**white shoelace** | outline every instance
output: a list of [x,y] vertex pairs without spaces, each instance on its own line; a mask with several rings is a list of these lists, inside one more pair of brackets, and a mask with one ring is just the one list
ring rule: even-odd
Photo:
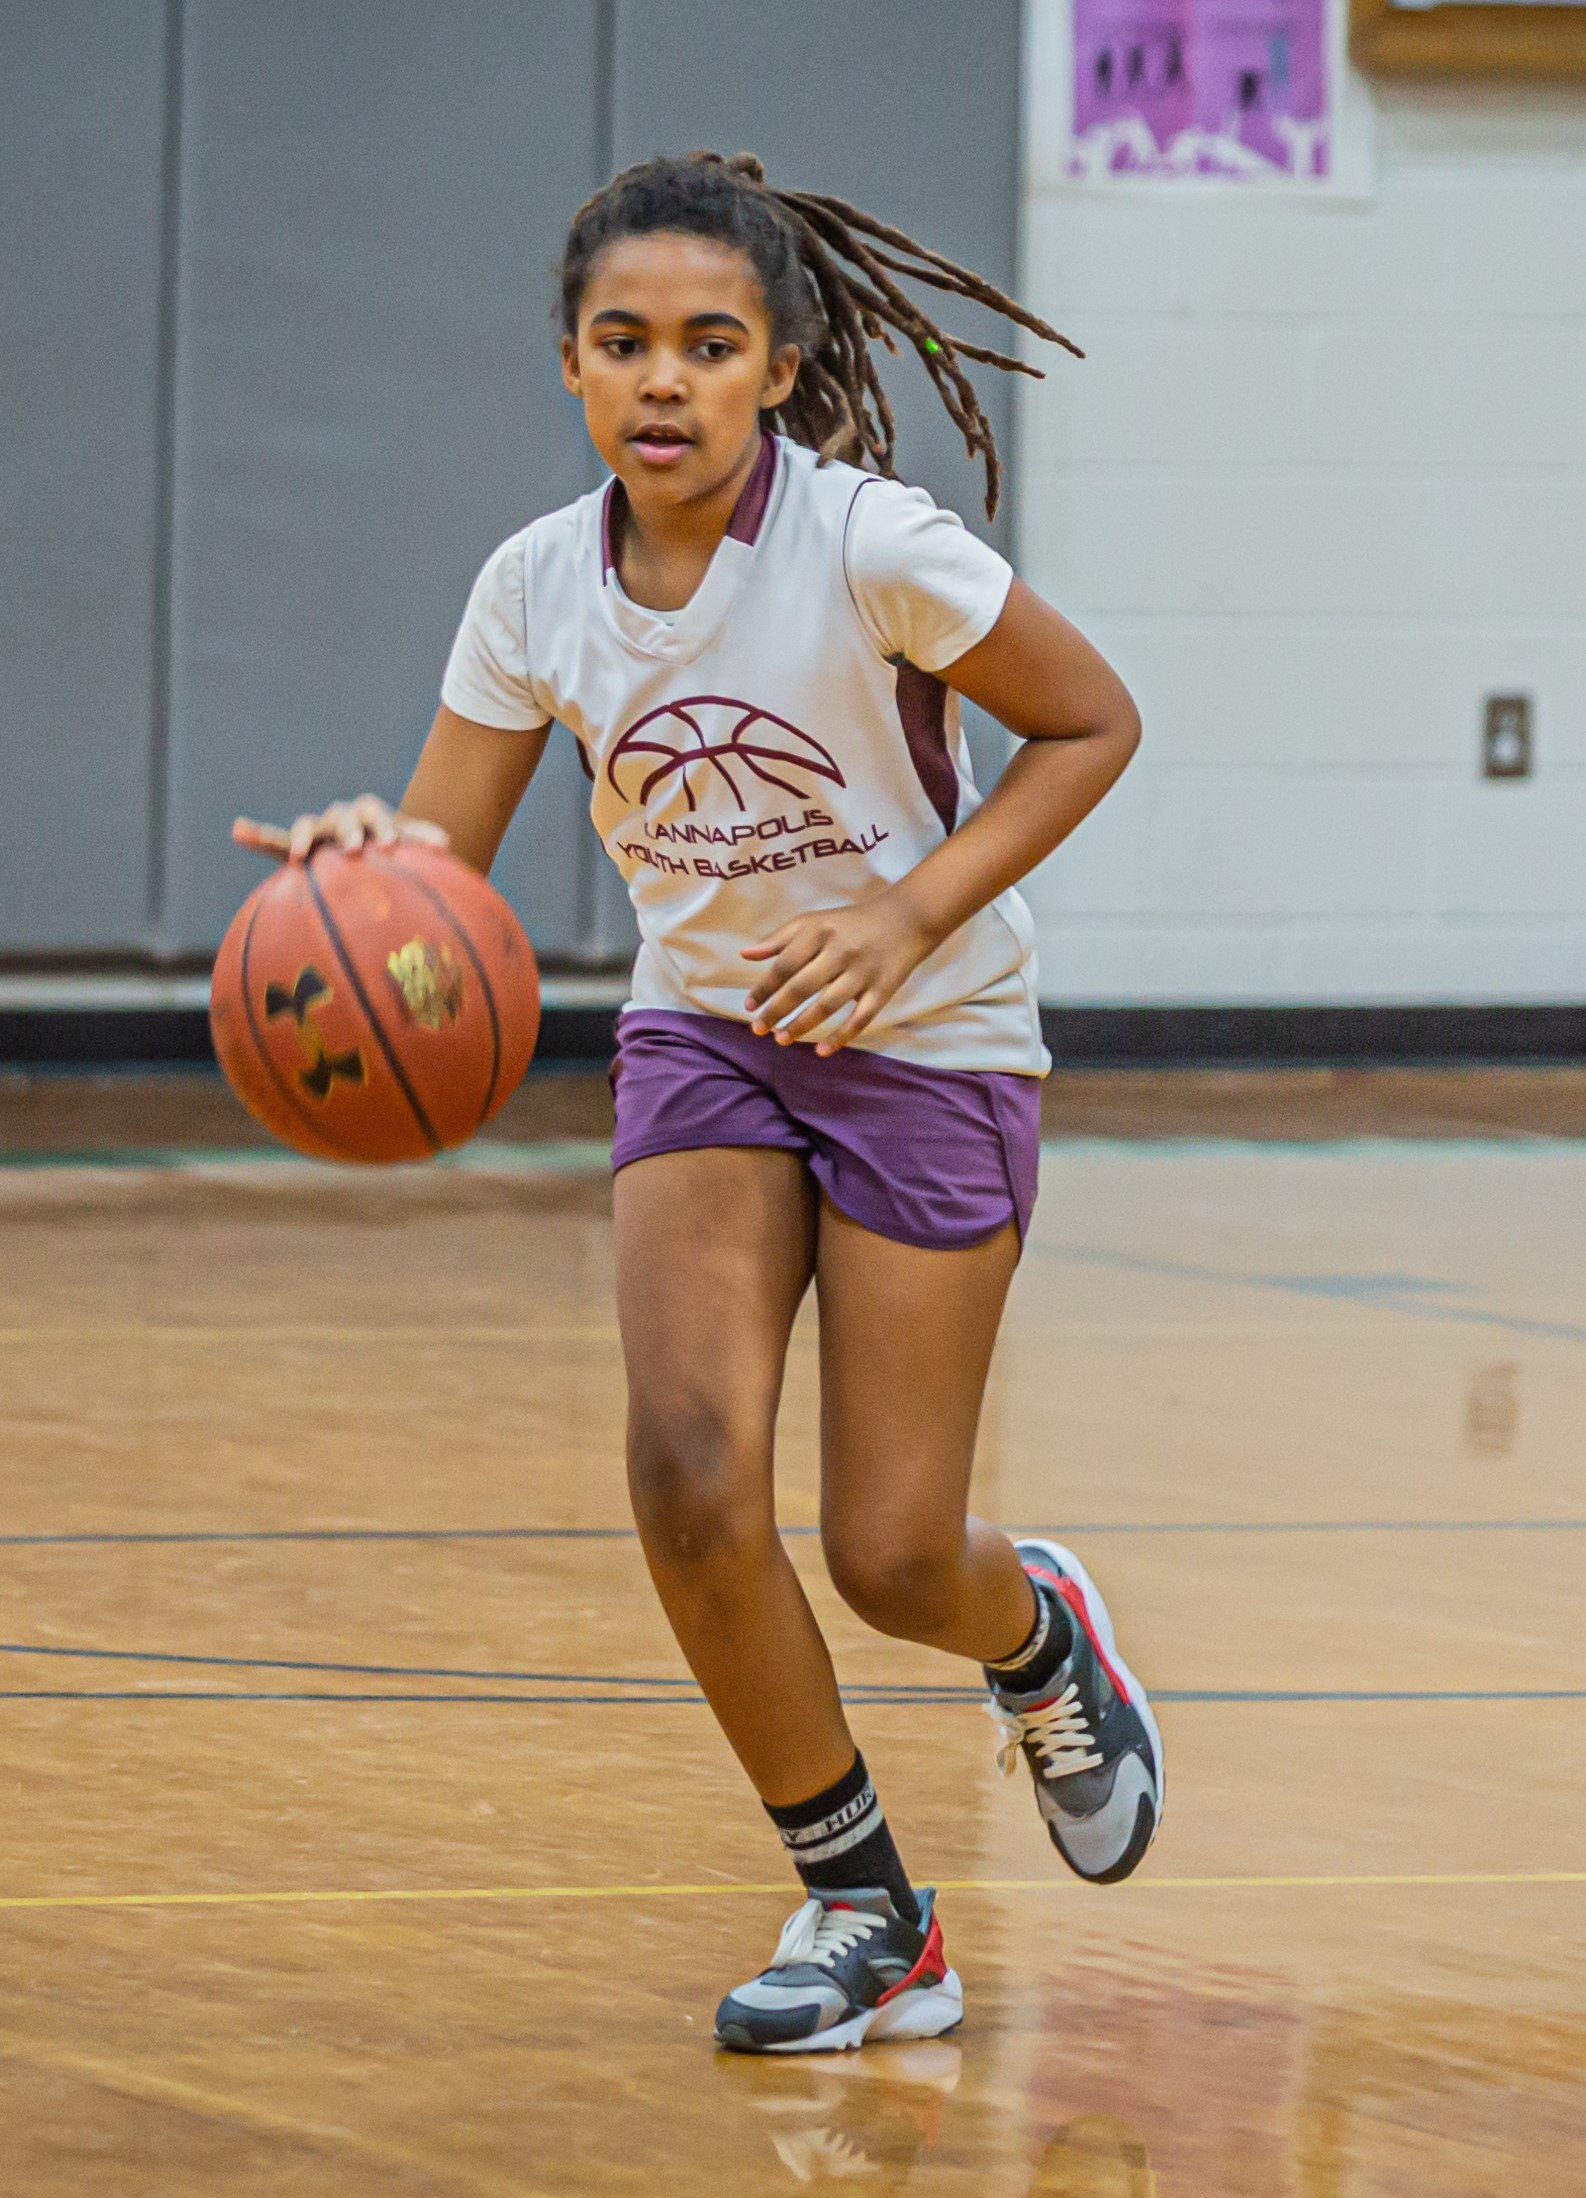
[[830,1968],[834,1962],[855,1945],[886,1928],[883,1919],[862,1911],[831,1908],[813,1897],[791,1915],[784,1926],[769,1967],[773,1969],[808,1964]]
[[985,1707],[1005,1735],[996,1760],[1004,1777],[1013,1775],[1025,1741],[1031,1742],[1048,1776],[1060,1777],[1103,1766],[1104,1757],[1096,1750],[1094,1736],[1075,1687],[1071,1684],[1059,1698],[1027,1710],[1016,1712],[994,1698]]

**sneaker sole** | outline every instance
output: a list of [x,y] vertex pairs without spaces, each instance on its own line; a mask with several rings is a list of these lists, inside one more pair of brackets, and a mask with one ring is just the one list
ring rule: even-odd
[[956,1972],[948,1969],[939,1985],[916,1989],[806,2038],[761,2044],[717,2034],[715,2042],[727,2050],[768,2054],[845,2051],[871,2042],[917,2040],[939,2037],[958,2027],[963,2015],[962,1986]]
[[1125,1868],[1095,1876],[1075,1871],[1088,1882],[1105,1883],[1131,1874],[1155,1838],[1165,1812],[1165,1766],[1159,1727],[1145,1690],[1117,1650],[1113,1623],[1105,1601],[1085,1566],[1074,1553],[1054,1541],[1025,1536],[1015,1547],[1041,1552],[1079,1587],[1088,1615],[1107,1660],[1124,1685],[1131,1706],[1139,1713],[1150,1744],[1157,1800],[1150,1837]]

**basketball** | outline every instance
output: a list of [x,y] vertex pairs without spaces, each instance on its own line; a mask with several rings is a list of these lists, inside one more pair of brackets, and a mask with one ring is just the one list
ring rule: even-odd
[[391,849],[318,847],[306,863],[285,863],[248,897],[226,932],[213,972],[210,1018],[217,1060],[250,1114],[283,1141],[310,1156],[364,1164],[420,1160],[465,1142],[494,1113],[524,1075],[536,1044],[540,1013],[537,965],[527,939],[511,909],[487,882],[452,854],[403,843]]

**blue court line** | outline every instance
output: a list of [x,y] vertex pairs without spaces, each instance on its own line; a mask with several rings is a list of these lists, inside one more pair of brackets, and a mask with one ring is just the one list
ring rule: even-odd
[[34,1644],[0,1641],[0,1655],[147,1663],[212,1668],[292,1671],[348,1675],[531,1683],[607,1685],[670,1689],[694,1689],[694,1680],[680,1677],[646,1677],[580,1672],[409,1666],[398,1664],[341,1662],[279,1657],[252,1657]]
[[[298,1529],[24,1533],[0,1535],[0,1546],[217,1544],[242,1543],[331,1543],[530,1540],[635,1540],[637,1530],[630,1525],[601,1527],[399,1528]],[[814,1534],[816,1528],[782,1528],[784,1534]]]
[[[268,1702],[535,1705],[705,1706],[703,1694],[665,1695],[602,1693],[362,1692],[320,1690],[267,1692],[251,1691],[132,1689],[124,1690],[36,1689],[32,1690],[0,1690],[0,1701],[86,1701],[260,1703]],[[844,1689],[844,1698],[865,1707],[958,1700],[960,1696],[898,1690],[875,1695],[859,1695]]]
[[1510,1334],[1586,1343],[1586,1327],[1443,1301],[1470,1293],[1472,1284],[1394,1275],[1261,1273],[1157,1259],[1087,1246],[1031,1247],[1035,1254],[1167,1279],[1216,1283],[1328,1301],[1351,1303],[1420,1320],[1494,1328]]
[[1150,1695],[1152,1702],[1210,1704],[1461,1703],[1492,1702],[1586,1701],[1586,1688],[1502,1689],[1217,1689],[1181,1690],[1151,1688]]
[[[704,1706],[703,1694],[548,1693],[283,1691],[33,1689],[0,1691],[0,1701],[70,1701],[260,1703],[270,1702],[525,1705]],[[1450,1690],[1171,1689],[1152,1688],[1152,1703],[1177,1705],[1446,1704],[1586,1701],[1586,1689]],[[844,1699],[865,1707],[954,1705],[984,1701],[984,1690],[899,1687],[867,1693],[843,1688]]]
[[[221,1670],[276,1671],[355,1676],[657,1690],[656,1699],[703,1699],[692,1678],[592,1672],[425,1666],[151,1651],[0,1641],[0,1655],[145,1664]],[[1166,1702],[1369,1701],[1417,1701],[1586,1699],[1586,1690],[1282,1690],[1262,1689],[1178,1690],[1153,1688],[1153,1699]],[[984,1701],[984,1687],[922,1682],[850,1682],[842,1692],[859,1702],[893,1698]],[[256,1697],[260,1699],[435,1699],[558,1700],[576,1698],[564,1695],[434,1696],[383,1694],[367,1696],[341,1695]],[[245,1699],[249,1696],[206,1693],[198,1699]],[[603,1694],[579,1699],[608,1700],[618,1697]],[[649,1691],[622,1699],[649,1700]],[[131,1698],[144,1698],[153,1690],[138,1690]]]
[[515,1705],[616,1703],[637,1706],[675,1699],[684,1706],[705,1701],[702,1695],[690,1698],[638,1695],[557,1693],[553,1694],[424,1692],[420,1693],[327,1691],[231,1692],[216,1690],[109,1690],[37,1689],[33,1690],[0,1690],[0,1701],[71,1701],[261,1703],[402,1703]]
[[[430,1700],[553,1701],[703,1700],[693,1679],[606,1673],[354,1663],[290,1658],[250,1657],[0,1642],[0,1656],[23,1656],[235,1670],[274,1670],[322,1674],[463,1680],[620,1689],[662,1690],[659,1694],[527,1695],[348,1693],[235,1694],[208,1690],[191,1695],[145,1689],[109,1693],[47,1690],[0,1691],[2,1699]],[[1499,1690],[1259,1689],[1152,1689],[1155,1701],[1184,1703],[1410,1701],[1497,1701],[1586,1699],[1586,1689]],[[943,1683],[853,1682],[842,1690],[847,1698],[867,1702],[893,1700],[982,1701],[984,1688]]]
[[[562,1540],[633,1541],[637,1530],[632,1525],[595,1527],[383,1528],[0,1533],[0,1547],[221,1545],[250,1544],[423,1543]],[[1586,1517],[1479,1519],[1383,1519],[1238,1521],[1068,1522],[1056,1525],[1017,1525],[1007,1532],[1066,1538],[1121,1536],[1539,1532],[1586,1530]],[[778,1530],[785,1537],[813,1537],[820,1531],[815,1526],[784,1526]]]
[[[282,1671],[367,1677],[445,1679],[485,1682],[664,1690],[692,1699],[702,1699],[692,1678],[591,1672],[413,1666],[392,1664],[130,1650],[51,1644],[0,1642],[0,1657],[9,1656],[152,1664],[222,1670]],[[854,1682],[844,1691],[855,1701],[896,1695],[982,1699],[985,1690],[910,1683]],[[554,1701],[573,1698],[560,1693],[535,1697],[513,1694],[489,1699]],[[481,1699],[475,1696],[420,1697],[376,1693],[367,1699]],[[288,1695],[280,1699],[364,1699],[339,1693],[321,1697]],[[142,1689],[132,1698],[140,1698],[153,1690]],[[587,1699],[605,1700],[612,1697],[602,1694]],[[237,1695],[223,1695],[220,1699],[244,1699]]]

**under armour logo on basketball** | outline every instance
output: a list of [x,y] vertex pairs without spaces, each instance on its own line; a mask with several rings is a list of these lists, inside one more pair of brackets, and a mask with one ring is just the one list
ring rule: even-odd
[[357,1049],[333,1055],[327,1052],[312,1016],[333,997],[331,986],[319,971],[310,966],[300,971],[291,989],[270,981],[264,991],[265,1018],[271,1022],[289,1014],[293,1018],[307,1066],[298,1071],[298,1083],[315,1098],[324,1102],[337,1080],[360,1085],[366,1080],[361,1052]]
[[747,810],[745,795],[758,781],[802,801],[812,793],[811,778],[842,787],[847,783],[833,756],[818,740],[773,713],[730,697],[702,694],[667,703],[639,718],[618,741],[606,764],[606,778],[617,793],[636,807],[648,806],[651,796],[675,777],[690,813],[698,809],[700,793],[710,784],[723,785],[739,811]]

